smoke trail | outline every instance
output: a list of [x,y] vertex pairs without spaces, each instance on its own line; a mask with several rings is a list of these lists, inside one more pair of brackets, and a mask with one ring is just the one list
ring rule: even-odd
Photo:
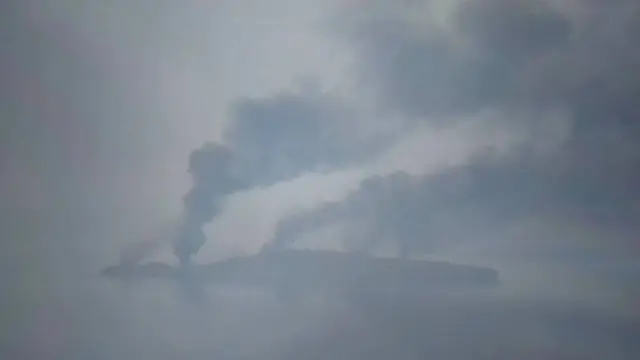
[[[197,252],[206,240],[201,226],[212,221],[220,210],[220,201],[225,195],[254,186],[270,186],[280,181],[297,177],[306,172],[324,168],[342,167],[369,154],[375,154],[386,142],[376,137],[375,141],[368,139],[362,150],[362,136],[358,135],[359,140],[357,146],[350,134],[359,133],[347,126],[354,116],[350,108],[341,100],[322,93],[297,91],[288,93],[280,93],[264,98],[240,98],[231,107],[232,120],[223,137],[225,145],[210,142],[193,151],[189,157],[188,171],[192,178],[192,187],[184,196],[184,212],[177,229],[170,229],[175,254],[184,261]],[[166,240],[152,241],[136,244],[136,249],[125,250],[126,256],[133,263],[165,244]]]
[[182,263],[188,262],[191,256],[198,252],[207,240],[202,227],[213,220],[220,210],[222,198],[232,192],[248,188],[249,184],[240,180],[233,172],[239,163],[230,149],[220,144],[212,143],[206,143],[189,155],[188,171],[192,179],[192,187],[183,197],[184,212],[180,218],[166,223],[160,229],[156,229],[152,235],[130,245],[121,252],[120,263],[124,265],[134,264],[156,251],[168,243],[172,243],[174,253]]
[[185,216],[180,232],[174,241],[174,253],[182,263],[188,262],[190,257],[199,251],[202,246],[206,241],[206,237],[202,229],[204,225],[212,221],[219,212],[222,197],[236,191],[249,187],[233,173],[235,160],[232,151],[228,148],[222,145],[214,143],[206,143],[190,154],[188,170],[192,178],[192,187],[183,198]]

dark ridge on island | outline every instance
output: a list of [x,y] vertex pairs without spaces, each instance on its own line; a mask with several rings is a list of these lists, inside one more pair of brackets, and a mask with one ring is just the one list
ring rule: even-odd
[[292,294],[317,289],[370,295],[374,293],[418,293],[452,289],[483,288],[494,286],[499,283],[498,271],[491,268],[432,261],[374,257],[365,255],[333,251],[303,250],[281,250],[283,251],[263,252],[249,256],[242,256],[208,264],[196,264],[183,268],[175,267],[165,263],[153,262],[143,264],[110,266],[103,270],[102,274],[110,279],[127,280],[158,279],[174,280],[189,279],[189,281],[204,285],[218,285],[241,286],[266,290],[275,290],[280,294]]

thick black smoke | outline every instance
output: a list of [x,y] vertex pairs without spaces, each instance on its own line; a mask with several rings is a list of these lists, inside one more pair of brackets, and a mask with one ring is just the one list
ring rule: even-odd
[[239,179],[234,178],[232,172],[232,167],[233,155],[231,151],[222,145],[211,143],[207,143],[190,154],[188,171],[192,177],[193,185],[192,189],[185,195],[184,201],[186,216],[191,222],[203,224],[212,220],[218,210],[216,201],[220,196],[244,188]]
[[184,223],[174,245],[174,251],[179,258],[184,261],[191,255],[197,252],[206,240],[202,227],[213,219],[220,210],[222,197],[236,191],[246,189],[248,185],[233,175],[233,153],[225,146],[213,143],[206,143],[200,148],[190,153],[188,171],[192,178],[193,186],[183,198],[184,204]]

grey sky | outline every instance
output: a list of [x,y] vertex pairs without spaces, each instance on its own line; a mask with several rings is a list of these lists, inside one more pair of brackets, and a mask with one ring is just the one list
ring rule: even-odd
[[[186,174],[188,153],[207,140],[219,140],[232,101],[242,97],[267,97],[290,86],[300,76],[308,73],[325,78],[341,68],[334,55],[328,67],[325,56],[332,53],[331,47],[310,29],[322,14],[316,2],[217,2],[208,5],[202,2],[86,2],[80,5],[72,1],[54,2],[12,2],[2,16],[2,183],[3,229],[7,229],[3,254],[3,293],[10,294],[3,302],[3,312],[16,315],[2,324],[16,324],[13,330],[3,327],[3,341],[28,340],[24,332],[40,323],[39,315],[65,306],[75,307],[72,323],[82,328],[82,313],[101,306],[94,293],[85,289],[102,265],[115,260],[123,246],[158,233],[164,222],[181,212],[181,196],[190,188]],[[78,309],[78,301],[86,305]]]
[[[318,231],[347,222],[377,233],[402,229],[412,243],[423,235],[420,219],[397,216],[407,210],[401,199],[411,199],[420,212],[434,214],[439,236],[456,241],[438,242],[437,251],[464,254],[467,262],[497,256],[517,263],[523,254],[554,252],[556,238],[566,239],[570,250],[596,249],[595,253],[637,255],[637,242],[633,240],[637,219],[638,111],[639,7],[634,0],[598,1],[497,0],[347,1],[280,0],[214,1],[22,1],[11,1],[0,16],[0,186],[3,238],[1,286],[10,294],[1,305],[16,326],[1,335],[10,342],[29,341],[25,333],[42,320],[38,314],[69,308],[73,334],[102,334],[124,325],[148,331],[157,315],[170,322],[167,300],[158,300],[147,313],[127,308],[92,284],[95,269],[115,260],[127,245],[167,238],[182,209],[181,198],[191,187],[186,172],[189,153],[208,141],[225,143],[238,154],[236,168],[254,188],[225,198],[224,211],[207,229],[210,240],[199,255],[199,262],[257,250],[278,232],[278,225],[294,223],[292,236],[340,247],[337,234]],[[396,192],[384,183],[397,171],[406,172],[409,185]],[[371,202],[384,194],[385,223],[370,216]],[[361,181],[373,176],[384,190],[360,190]],[[437,199],[414,203],[426,194],[435,192]],[[105,313],[123,311],[112,318],[94,315],[106,308]],[[487,241],[468,242],[469,233]],[[92,328],[90,323],[102,321],[105,329]],[[351,204],[358,196],[371,201]],[[375,239],[392,245],[398,240]]]

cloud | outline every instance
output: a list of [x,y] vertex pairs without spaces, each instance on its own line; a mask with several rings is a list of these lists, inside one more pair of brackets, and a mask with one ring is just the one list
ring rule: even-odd
[[638,5],[631,1],[618,1],[604,8],[595,2],[565,2],[561,5],[542,0],[525,1],[482,0],[478,1],[421,1],[384,5],[376,1],[359,3],[340,17],[341,29],[346,29],[348,45],[354,49],[359,66],[356,75],[362,85],[373,89],[381,109],[391,113],[401,113],[409,118],[449,124],[452,120],[470,118],[456,115],[473,113],[487,109],[509,109],[514,112],[509,123],[525,122],[531,127],[531,120],[549,111],[567,111],[576,126],[576,136],[590,136],[604,128],[624,133],[626,128],[637,132],[637,121],[633,120],[638,111],[636,101],[640,82],[633,68],[639,56],[633,41],[638,33]]
[[338,241],[338,248],[375,253],[381,251],[396,251],[401,255],[442,254],[457,252],[492,254],[496,257],[525,257],[529,259],[561,260],[567,264],[577,263],[583,266],[594,256],[620,258],[621,254],[629,255],[637,251],[633,234],[636,232],[637,200],[622,198],[620,190],[605,178],[598,178],[579,173],[567,174],[553,170],[546,161],[530,161],[527,154],[495,155],[488,153],[469,162],[434,174],[411,175],[401,171],[382,176],[374,176],[366,179],[343,200],[326,203],[318,208],[299,213],[281,221],[269,246],[282,247],[293,246],[319,229],[339,228],[338,232],[330,232],[331,240],[321,235],[314,241],[334,243]]
[[[417,1],[410,5],[402,4],[383,6],[374,1],[363,5],[357,16],[345,16],[349,37],[362,63],[359,76],[363,85],[373,87],[385,108],[423,119],[478,111],[488,107],[501,106],[507,101],[515,101],[522,71],[536,63],[568,42],[571,26],[567,19],[542,1],[519,1],[513,2],[493,0],[480,2],[457,1],[443,21],[435,21],[433,13],[442,1]],[[427,21],[414,20],[421,14]]]
[[307,89],[303,88],[295,91],[284,91],[266,98],[242,98],[233,103],[230,113],[231,119],[223,140],[235,151],[240,163],[238,171],[256,184],[266,185],[285,180],[289,180],[308,172],[345,167],[374,156],[390,142],[390,137],[379,133],[366,137],[359,135],[360,114],[343,99],[317,89]]
[[[488,239],[492,247],[532,248],[585,250],[596,242],[598,251],[613,250],[619,254],[633,247],[629,235],[638,216],[638,193],[632,185],[638,177],[639,149],[634,139],[639,135],[636,101],[640,82],[633,67],[640,53],[633,41],[640,28],[639,6],[633,1],[617,1],[604,7],[596,2],[570,2],[481,0],[473,1],[357,2],[338,16],[338,27],[355,53],[358,84],[372,89],[381,114],[398,115],[410,123],[424,123],[450,130],[464,123],[475,123],[480,130],[489,124],[523,140],[516,147],[484,157],[475,147],[476,160],[460,162],[446,171],[414,177],[402,173],[369,179],[343,202],[336,202],[282,222],[275,241],[285,243],[310,230],[338,223],[357,229],[358,236],[348,232],[344,237],[356,237],[367,246],[377,242],[395,243],[421,253],[469,244],[469,238],[499,236],[502,240]],[[546,239],[517,235],[515,228],[525,229],[523,223],[536,224],[536,234],[546,234]],[[554,216],[578,227],[582,236],[568,236]],[[424,153],[416,147],[405,155],[417,159]],[[575,241],[567,247],[552,242],[550,238]],[[614,241],[602,238],[607,233],[616,235]]]
[[[474,162],[478,156],[484,154],[503,155],[518,147],[526,146],[531,142],[529,133],[517,133],[500,126],[495,126],[495,119],[505,115],[490,112],[486,114],[479,114],[476,122],[467,122],[444,129],[427,125],[415,126],[410,134],[406,134],[381,154],[350,168],[349,187],[346,182],[339,186],[330,180],[334,173],[325,175],[317,174],[315,183],[307,182],[304,187],[300,187],[295,191],[281,192],[279,196],[271,201],[280,205],[294,202],[302,203],[301,199],[316,198],[315,203],[306,202],[304,207],[298,207],[299,214],[294,214],[291,219],[285,220],[278,226],[272,242],[266,245],[280,247],[292,243],[309,245],[307,241],[299,241],[298,237],[304,237],[306,232],[325,225],[329,227],[346,223],[355,225],[344,227],[338,226],[332,230],[347,231],[354,238],[353,249],[359,247],[356,243],[366,241],[367,226],[379,220],[366,217],[373,211],[383,213],[397,220],[394,211],[406,212],[400,207],[374,210],[377,205],[383,207],[387,201],[393,201],[394,191],[401,191],[402,185],[385,184],[386,180],[393,179],[399,172],[410,178],[409,183],[421,183],[424,179]],[[530,147],[532,152],[548,152],[561,141],[566,129],[559,127],[555,135],[558,139],[546,141],[544,146]],[[311,245],[323,247],[335,245],[335,241],[325,238]],[[336,195],[333,199],[310,195],[326,191],[330,188]],[[358,182],[368,183],[372,175],[372,182],[381,185],[359,190]],[[294,181],[281,189],[293,189]],[[274,231],[270,230],[264,239],[269,239]],[[381,196],[388,196],[387,200],[374,200]]]
[[223,133],[219,142],[207,142],[190,154],[190,171],[202,186],[210,187],[208,193],[221,195],[252,188],[265,187],[292,180],[309,173],[320,173],[341,170],[376,157],[396,139],[397,134],[378,132],[374,130],[361,132],[362,121],[359,113],[343,99],[312,86],[278,92],[272,96],[239,98],[230,105],[228,125]]

